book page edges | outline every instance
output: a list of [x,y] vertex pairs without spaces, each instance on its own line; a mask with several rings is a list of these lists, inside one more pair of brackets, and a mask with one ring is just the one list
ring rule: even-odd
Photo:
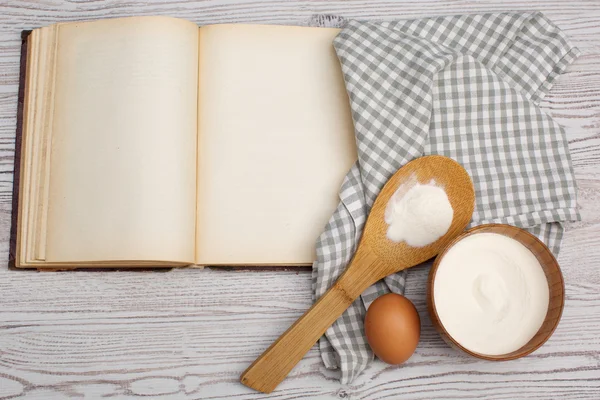
[[30,49],[29,42],[32,31],[28,30],[21,31],[21,50],[20,63],[19,84],[17,104],[17,116],[13,176],[12,206],[11,215],[11,223],[9,243],[9,252],[8,267],[14,267],[19,265],[22,258],[20,252],[21,235],[20,224],[23,217],[21,209],[23,204],[21,191],[23,190],[22,177],[24,172],[21,165],[24,151],[23,140],[24,121],[27,87],[27,70],[29,66],[28,61]]
[[[24,33],[22,46],[20,84],[18,133],[15,160],[15,172],[13,194],[13,209],[9,265],[16,267],[35,267],[69,265],[74,261],[62,262],[44,262],[45,252],[45,215],[47,215],[48,180],[50,175],[47,167],[50,162],[49,158],[44,156],[49,148],[45,146],[52,141],[49,135],[44,138],[28,134],[35,128],[52,126],[51,113],[41,106],[53,106],[48,94],[53,92],[53,64],[48,64],[44,67],[40,67],[39,53],[52,55],[57,43],[52,46],[53,37],[46,37],[40,41],[40,33],[46,31],[56,32],[60,24]],[[121,260],[115,259],[111,261],[100,260],[79,262],[74,262],[86,266],[149,264],[156,265],[156,261]],[[191,260],[159,261],[160,266],[189,265]],[[39,79],[46,82],[43,86],[46,97],[35,96],[41,91],[37,84]],[[188,22],[184,22],[193,27],[195,42],[194,48],[197,49],[197,27]],[[195,144],[197,119],[194,114],[193,140]],[[194,82],[197,78],[197,58],[194,62]],[[181,20],[157,17],[158,19],[173,22]],[[192,86],[195,93],[197,90],[197,81]],[[46,133],[50,133],[51,129],[40,129]],[[37,71],[47,71],[40,76]],[[33,157],[34,152],[40,157]],[[197,104],[194,100],[194,111]],[[196,101],[197,94],[193,95]],[[195,167],[193,171],[195,177]]]

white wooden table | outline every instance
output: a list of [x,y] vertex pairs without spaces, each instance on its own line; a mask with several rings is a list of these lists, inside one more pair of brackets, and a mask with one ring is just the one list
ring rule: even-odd
[[[600,399],[600,1],[497,1],[493,3],[458,1],[326,1],[280,2],[256,0],[235,1],[99,0],[89,2],[48,0],[13,1],[1,0],[0,5],[0,260],[8,258],[16,103],[17,99],[20,31],[60,21],[157,14],[186,18],[201,24],[232,22],[280,23],[292,24],[304,21],[314,12],[365,18],[419,17],[432,15],[514,10],[541,10],[570,36],[584,54],[554,86],[542,106],[566,127],[579,186],[579,200],[583,222],[569,225],[559,259],[565,276],[567,299],[562,322],[547,345],[524,359],[501,363],[484,362],[464,356],[447,347],[433,330],[425,309],[426,269],[410,270],[407,295],[417,305],[422,319],[422,338],[415,355],[405,365],[394,367],[375,362],[351,385],[340,385],[336,372],[324,369],[314,348],[270,398],[280,399],[319,398],[371,399],[385,398],[446,399],[484,398],[488,399],[547,398]],[[0,398],[61,399],[110,397],[120,399],[138,398],[173,399],[188,398],[247,399],[264,397],[238,383],[238,375],[311,304],[310,272],[239,272],[189,269],[164,272],[84,272],[44,273],[8,270],[0,267]]]

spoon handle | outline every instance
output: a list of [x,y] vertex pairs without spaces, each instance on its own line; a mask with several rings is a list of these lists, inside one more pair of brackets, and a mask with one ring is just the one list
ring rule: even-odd
[[318,299],[316,303],[286,331],[258,358],[241,375],[240,380],[244,385],[264,393],[269,393],[273,391],[333,323],[351,304],[364,290],[375,281],[363,272],[378,261],[375,257],[361,257],[357,254],[349,267],[326,293]]

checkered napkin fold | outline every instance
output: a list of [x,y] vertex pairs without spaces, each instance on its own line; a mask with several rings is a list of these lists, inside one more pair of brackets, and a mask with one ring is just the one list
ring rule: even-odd
[[[541,239],[557,254],[563,233],[562,221],[580,220],[576,205],[576,186],[567,142],[563,129],[538,106],[554,81],[579,54],[559,29],[540,13],[498,14],[453,16],[393,22],[344,22],[344,27],[333,43],[340,62],[353,116],[358,154],[358,160],[345,177],[339,195],[341,201],[317,243],[317,260],[313,266],[313,285],[316,299],[327,290],[344,269],[354,253],[370,208],[380,190],[389,177],[410,160],[424,155],[441,154],[457,160],[471,175],[476,190],[476,206],[470,226],[493,222],[510,224],[525,228]],[[387,292],[404,293],[405,271],[390,276],[371,287],[329,328],[319,344],[324,364],[329,368],[341,368],[341,383],[350,383],[364,370],[373,357],[364,335],[363,322],[366,309],[375,298]],[[315,23],[331,25],[331,16]]]

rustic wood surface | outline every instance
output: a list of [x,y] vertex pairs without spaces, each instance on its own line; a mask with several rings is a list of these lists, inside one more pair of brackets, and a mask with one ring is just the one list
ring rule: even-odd
[[[449,348],[434,331],[425,309],[426,268],[410,270],[407,295],[416,303],[423,322],[421,342],[413,358],[398,368],[375,362],[352,385],[340,385],[335,371],[325,370],[314,348],[269,398],[284,399],[319,398],[374,399],[384,398],[423,399],[456,399],[475,398],[498,399],[600,399],[600,2],[547,0],[479,2],[435,0],[427,1],[335,1],[276,2],[255,0],[235,1],[100,0],[92,1],[1,1],[0,6],[0,259],[7,260],[8,250],[20,31],[60,21],[157,14],[187,18],[201,24],[231,22],[300,23],[316,12],[366,18],[420,17],[433,15],[513,10],[541,10],[570,36],[584,54],[558,81],[542,106],[566,127],[578,180],[582,221],[568,226],[560,259],[566,283],[566,304],[562,321],[548,344],[526,358],[497,364],[467,357]],[[165,272],[85,272],[43,273],[0,269],[0,398],[44,399],[110,398],[129,399],[141,397],[170,400],[183,398],[248,399],[265,397],[237,382],[240,373],[311,304],[309,272],[241,272],[190,269]]]

